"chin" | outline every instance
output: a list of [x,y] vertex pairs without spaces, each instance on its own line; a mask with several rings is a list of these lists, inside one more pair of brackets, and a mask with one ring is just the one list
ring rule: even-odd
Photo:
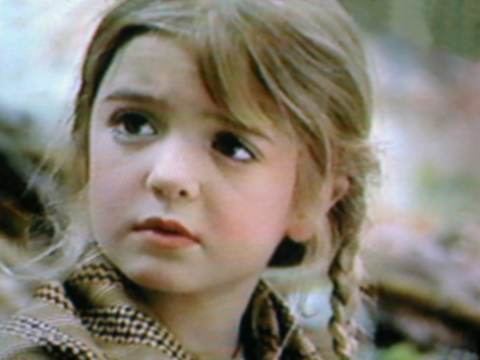
[[202,290],[202,284],[190,274],[183,274],[181,275],[170,272],[158,270],[153,270],[144,268],[142,269],[137,269],[126,274],[129,279],[137,285],[149,291],[169,293],[190,293]]

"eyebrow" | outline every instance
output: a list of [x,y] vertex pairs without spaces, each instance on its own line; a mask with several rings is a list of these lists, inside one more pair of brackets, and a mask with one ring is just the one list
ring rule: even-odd
[[171,107],[169,103],[166,99],[156,97],[140,92],[129,90],[118,90],[106,96],[104,100],[109,101],[121,101],[126,100],[135,102],[140,103],[146,103],[159,105],[163,108],[167,108]]
[[264,132],[257,128],[252,126],[249,126],[242,122],[233,120],[231,116],[227,116],[223,114],[210,113],[206,112],[205,115],[214,117],[227,126],[235,130],[240,132],[244,132],[263,139],[270,143],[273,143],[273,139]]
[[[125,101],[123,100],[146,104],[154,104],[164,109],[172,109],[172,107],[168,100],[160,97],[156,97],[142,92],[134,91],[127,89],[120,89],[106,96],[104,100],[109,101]],[[235,130],[251,134],[254,136],[259,137],[273,144],[273,139],[264,132],[256,127],[248,125],[242,122],[233,120],[233,117],[220,112],[202,112],[202,116],[208,117],[216,119],[225,125]]]

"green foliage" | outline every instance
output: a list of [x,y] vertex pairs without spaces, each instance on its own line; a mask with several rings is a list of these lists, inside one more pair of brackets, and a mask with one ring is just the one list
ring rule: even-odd
[[450,174],[446,174],[438,169],[434,167],[426,165],[421,168],[417,174],[418,194],[418,198],[421,204],[429,211],[433,210],[440,215],[445,216],[446,220],[450,219],[453,214],[462,214],[462,216],[478,214],[480,210],[480,206],[478,202],[480,198],[480,182],[476,176],[467,172]]
[[[428,31],[432,46],[437,49],[443,49],[463,57],[474,59],[480,58],[480,0],[420,0],[416,1],[394,0],[339,0],[345,8],[356,20],[364,28],[378,34],[392,33],[405,36],[412,44],[422,45],[421,27],[415,28],[413,19],[404,17],[406,13],[419,14],[418,18]],[[413,6],[416,8],[406,12],[404,8]],[[401,29],[395,28],[395,22],[401,24]]]
[[401,343],[394,346],[387,350],[381,351],[379,355],[379,360],[417,360],[424,359],[424,357],[413,345],[406,343]]
[[383,33],[388,29],[391,12],[392,0],[367,0],[363,1],[355,0],[340,0],[340,2],[345,8],[356,20],[356,21],[367,29],[379,33]]
[[447,49],[463,56],[474,58],[480,57],[480,1],[476,0],[446,0],[423,0],[425,16],[428,25],[432,34],[433,42],[436,47]]

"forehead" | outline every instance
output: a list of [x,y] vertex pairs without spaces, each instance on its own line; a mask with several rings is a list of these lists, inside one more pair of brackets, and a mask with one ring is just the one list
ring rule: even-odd
[[146,34],[135,37],[116,52],[101,84],[97,97],[101,97],[107,93],[118,91],[147,94],[154,98],[160,98],[166,95],[175,95],[180,92],[185,95],[184,99],[201,101],[210,107],[214,106],[204,88],[193,56],[188,47],[182,44],[177,40],[164,36],[153,34]]
[[[152,32],[140,35],[133,38],[117,50],[101,82],[95,101],[96,102],[109,96],[113,93],[128,94],[132,95],[141,94],[143,98],[155,100],[167,98],[177,100],[177,107],[200,108],[206,112],[218,115],[224,120],[241,127],[255,131],[260,128],[280,130],[290,136],[290,130],[278,125],[279,111],[273,102],[257,84],[250,89],[244,89],[244,95],[240,92],[225,94],[218,82],[209,83],[209,79],[203,77],[205,72],[210,73],[217,71],[212,65],[207,69],[201,69],[202,63],[199,59],[198,49],[188,45],[186,41]],[[219,94],[224,97],[220,104],[212,99],[212,92],[214,97]],[[232,78],[240,74],[231,74]],[[232,72],[239,70],[234,68]]]
[[[159,70],[166,72],[169,70],[181,70],[179,75],[186,78],[196,75],[197,69],[186,46],[180,46],[179,41],[166,37],[153,34],[144,34],[133,38],[120,48],[116,53],[109,68],[108,73],[112,75],[124,77],[128,80],[130,75],[137,79],[147,81],[150,79],[152,72]],[[129,67],[130,71],[124,71]]]

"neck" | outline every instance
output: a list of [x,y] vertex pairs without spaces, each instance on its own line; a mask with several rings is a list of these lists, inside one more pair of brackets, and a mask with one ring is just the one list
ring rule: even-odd
[[249,301],[255,285],[254,283],[235,288],[229,287],[223,290],[207,291],[200,293],[163,293],[157,292],[148,294],[148,300],[141,305],[150,313],[169,329],[186,349],[203,359],[227,359],[232,357],[239,345],[240,323]]

